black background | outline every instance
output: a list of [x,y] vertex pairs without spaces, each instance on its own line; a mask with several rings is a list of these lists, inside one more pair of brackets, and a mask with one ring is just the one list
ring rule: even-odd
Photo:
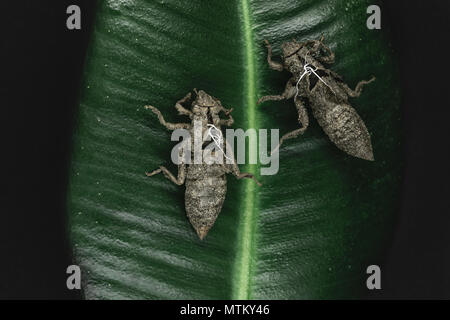
[[[1,178],[2,184],[0,209],[0,298],[17,299],[31,298],[48,299],[77,299],[81,297],[80,292],[67,290],[65,285],[67,265],[71,264],[71,252],[66,236],[66,209],[65,199],[73,115],[76,111],[78,92],[96,4],[94,0],[46,0],[30,1],[2,1],[0,5],[0,55],[2,67],[0,76],[1,134]],[[449,166],[450,160],[448,127],[450,112],[450,92],[448,58],[450,2],[437,0],[418,1],[392,0],[382,4],[383,25],[389,26],[400,65],[403,99],[405,174],[398,225],[386,262],[382,267],[382,291],[369,294],[368,298],[450,298],[450,213]],[[82,31],[69,31],[66,27],[66,8],[72,4],[80,5],[82,12]]]

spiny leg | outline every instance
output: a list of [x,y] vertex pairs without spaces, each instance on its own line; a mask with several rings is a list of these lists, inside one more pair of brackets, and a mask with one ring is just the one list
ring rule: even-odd
[[219,124],[222,125],[228,126],[232,126],[233,122],[234,124],[234,120],[231,115],[232,114],[228,114],[229,119],[220,119]]
[[190,124],[184,123],[176,123],[178,124],[170,123],[165,121],[164,118],[161,113],[156,107],[152,106],[145,106],[146,109],[149,109],[153,111],[158,117],[160,123],[168,129],[170,130],[183,129],[188,129],[192,126]]
[[362,91],[364,85],[366,85],[374,81],[377,78],[373,77],[371,79],[367,81],[365,80],[360,81],[357,85],[354,91],[352,89],[348,87],[348,85],[344,83],[340,83],[342,88],[343,88],[350,97],[359,97]]
[[266,47],[268,51],[267,61],[271,69],[278,71],[283,71],[283,66],[281,63],[273,61],[272,58],[272,49],[270,43],[267,41],[269,40],[264,40]]
[[278,101],[291,98],[295,95],[296,91],[296,86],[292,83],[294,82],[294,78],[290,78],[292,79],[289,79],[285,87],[285,88],[284,92],[280,95],[270,95],[261,97],[257,102],[257,104],[260,104],[266,101]]
[[262,186],[262,184],[255,178],[253,174],[244,172],[241,173],[239,168],[237,164],[235,163],[233,163],[232,167],[232,171],[233,175],[235,175],[237,179],[248,178],[254,180],[255,182],[258,186]]
[[231,172],[235,177],[236,175],[237,179],[248,178],[254,180],[255,182],[258,186],[262,186],[262,184],[255,178],[253,174],[249,173],[241,173],[239,168],[236,162],[233,151],[232,152],[231,148],[226,140],[225,141],[226,145],[226,149],[229,150],[232,156],[233,163],[231,164],[227,164],[231,167],[231,171],[227,166],[227,165],[223,164],[221,165],[225,168],[226,172],[230,173]]
[[318,59],[320,61],[323,63],[328,64],[333,64],[335,61],[335,55],[333,51],[327,46],[323,45],[323,48],[328,52],[328,56],[319,56]]
[[335,55],[333,51],[327,46],[323,43],[324,39],[324,38],[323,34],[318,42],[316,50],[320,50],[320,46],[322,46],[328,54],[328,56],[319,56],[318,59],[319,60],[324,63],[329,64],[333,64],[335,61]]
[[309,119],[307,111],[304,105],[300,99],[295,99],[295,102],[298,113],[298,120],[302,127],[286,134],[282,136],[278,145],[271,153],[272,154],[273,154],[278,151],[284,141],[290,139],[295,138],[300,135],[304,133],[307,129],[309,125]]
[[186,169],[185,164],[182,164],[178,166],[178,175],[177,179],[168,169],[163,166],[160,166],[160,168],[155,170],[151,172],[146,172],[146,175],[149,177],[153,176],[162,172],[167,179],[178,185],[183,185],[185,181],[185,175]]
[[295,138],[299,135],[303,134],[305,132],[306,128],[302,128],[304,127],[297,129],[290,132],[281,137],[279,145],[270,153],[273,154],[278,151],[284,141],[290,139]]
[[224,112],[226,116],[227,115],[228,116],[232,113],[233,109],[234,108],[228,109],[222,106],[220,106],[220,111]]
[[175,107],[179,113],[180,115],[184,115],[191,116],[192,114],[193,113],[189,110],[184,108],[182,105],[183,104],[188,101],[191,97],[191,93],[189,92],[184,98],[179,100],[176,104]]

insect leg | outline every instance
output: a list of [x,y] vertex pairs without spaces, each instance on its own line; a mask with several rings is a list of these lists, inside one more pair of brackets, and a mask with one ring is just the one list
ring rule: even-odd
[[145,172],[148,177],[158,174],[162,172],[167,179],[178,185],[183,185],[185,181],[185,179],[186,167],[184,163],[178,166],[178,174],[177,178],[166,168],[163,166],[151,172]]
[[[236,162],[236,160],[232,151],[231,151],[233,162],[232,164],[222,164],[222,165],[227,173],[231,173],[239,179],[246,178],[253,179],[258,186],[262,186],[262,184],[255,178],[253,174],[249,173],[241,173],[239,168]],[[226,147],[227,145],[227,150],[231,150],[229,145],[227,141],[225,139]],[[226,167],[229,166],[231,167]]]
[[309,125],[309,119],[307,111],[305,107],[300,99],[295,99],[295,103],[297,108],[298,114],[298,120],[300,124],[301,122],[302,127],[286,134],[281,137],[279,145],[270,153],[272,154],[278,151],[284,141],[290,139],[295,138],[299,135],[303,134],[305,132]]
[[340,83],[341,86],[350,97],[359,97],[362,91],[363,86],[372,82],[377,78],[373,77],[371,79],[367,81],[365,80],[360,81],[357,85],[354,91],[352,89],[348,87],[348,85],[344,83]]
[[323,44],[324,38],[323,34],[318,42],[317,49],[315,50],[319,50],[321,45],[327,52],[328,54],[328,56],[319,56],[318,59],[319,60],[324,63],[329,64],[333,64],[335,61],[335,55],[333,51],[327,46]]
[[192,126],[190,124],[184,123],[179,123],[175,124],[171,123],[165,121],[161,113],[156,107],[150,106],[145,106],[146,109],[149,109],[153,111],[158,117],[160,123],[168,129],[170,130],[183,129],[188,129]]
[[225,114],[226,115],[230,115],[233,110],[233,108],[229,109],[225,108],[226,107],[221,106],[221,112],[222,110]]
[[333,51],[328,47],[322,44],[323,48],[328,52],[328,56],[319,56],[317,59],[323,63],[328,64],[333,64],[335,61],[335,55]]
[[294,78],[290,78],[292,79],[289,79],[286,85],[284,92],[280,95],[270,95],[261,97],[257,102],[257,104],[264,103],[262,102],[269,101],[277,101],[291,98],[295,95],[296,91],[296,88],[294,84],[293,85]]
[[191,93],[189,92],[184,98],[178,101],[177,102],[175,106],[180,115],[184,115],[191,116],[192,114],[192,112],[190,110],[186,109],[182,106],[182,104],[188,101],[191,97]]
[[232,118],[231,114],[228,114],[229,119],[220,119],[219,124],[221,125],[230,126],[234,123],[234,119]]
[[278,62],[272,61],[272,49],[270,44],[268,41],[268,40],[263,41],[265,42],[268,52],[267,61],[271,69],[278,71],[283,71],[283,66],[282,64]]
[[232,173],[238,178],[236,179],[248,178],[254,180],[255,182],[258,186],[262,186],[262,184],[255,178],[253,174],[249,173],[244,173],[246,172],[241,173],[239,168],[237,164],[235,163],[234,162]]

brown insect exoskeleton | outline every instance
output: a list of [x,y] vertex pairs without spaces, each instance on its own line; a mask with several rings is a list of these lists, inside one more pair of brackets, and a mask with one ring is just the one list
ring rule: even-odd
[[286,85],[284,92],[280,95],[271,95],[260,98],[258,104],[269,100],[274,101],[293,98],[298,112],[298,120],[303,127],[286,134],[281,138],[279,146],[273,152],[277,150],[285,140],[293,138],[304,133],[308,126],[309,120],[305,106],[305,102],[309,103],[313,114],[324,131],[330,139],[337,147],[350,155],[370,161],[374,160],[370,136],[364,123],[353,107],[348,103],[348,97],[360,97],[363,86],[375,80],[374,76],[370,81],[360,81],[354,90],[348,87],[339,75],[321,65],[334,63],[334,54],[331,49],[324,45],[323,37],[319,40],[312,40],[304,42],[298,42],[294,40],[282,44],[283,56],[283,63],[272,61],[272,51],[269,41],[265,41],[268,51],[267,60],[270,68],[279,71],[286,69],[292,74]]
[[[221,210],[226,195],[227,187],[226,174],[231,173],[239,179],[246,178],[251,178],[259,185],[261,185],[251,173],[241,173],[233,155],[232,164],[224,163],[208,163],[203,158],[200,164],[186,163],[184,149],[180,148],[178,171],[177,178],[163,166],[147,174],[149,177],[162,172],[166,178],[178,185],[186,185],[185,197],[185,204],[187,217],[197,233],[200,239],[203,239],[214,224]],[[182,106],[191,98],[191,92],[176,103],[175,107],[180,115],[185,115],[191,119],[191,123],[169,123],[165,121],[160,111],[152,106],[145,106],[156,114],[161,124],[170,130],[183,129],[188,130],[191,137],[198,135],[203,138],[212,127],[222,136],[221,125],[231,126],[234,121],[230,114],[232,110],[225,109],[219,100],[202,91],[194,90],[196,97],[192,104],[191,111]],[[195,150],[193,139],[187,141],[191,144],[192,156]],[[224,112],[228,119],[222,119],[218,116],[220,112]],[[221,145],[219,152],[224,152]],[[195,126],[194,122],[201,125]]]

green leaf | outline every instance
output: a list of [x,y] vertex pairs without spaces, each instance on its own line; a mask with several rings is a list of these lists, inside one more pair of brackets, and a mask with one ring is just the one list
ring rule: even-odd
[[[385,36],[386,26],[380,31],[366,29],[367,7],[374,1],[252,0],[225,1],[177,0],[105,0],[99,6],[86,66],[74,144],[69,197],[71,238],[77,263],[81,265],[84,293],[88,299],[249,299],[352,298],[365,294],[366,267],[371,264],[381,264],[391,237],[396,212],[401,168],[400,146],[399,96],[393,52]],[[170,141],[170,134],[143,105],[151,104],[158,107],[169,122],[187,121],[176,113],[174,103],[195,87],[220,99],[225,107],[234,107],[235,128],[280,128],[280,135],[299,127],[296,110],[292,100],[255,105],[261,95],[281,93],[290,75],[268,69],[263,39],[269,39],[277,56],[282,42],[295,38],[299,40],[318,39],[323,33],[326,42],[336,53],[336,62],[332,67],[352,88],[360,80],[376,76],[376,82],[366,87],[360,98],[351,101],[371,133],[375,157],[375,163],[349,157],[330,142],[313,118],[305,135],[285,143],[280,152],[280,167],[277,175],[257,177],[265,184],[260,188],[251,182],[228,177],[228,192],[221,214],[205,239],[200,241],[187,220],[184,207],[184,187],[176,186],[160,175],[148,179],[143,172],[165,165],[175,174],[177,169],[170,161],[171,148],[177,143]],[[241,166],[241,170],[259,174],[262,164]]]

